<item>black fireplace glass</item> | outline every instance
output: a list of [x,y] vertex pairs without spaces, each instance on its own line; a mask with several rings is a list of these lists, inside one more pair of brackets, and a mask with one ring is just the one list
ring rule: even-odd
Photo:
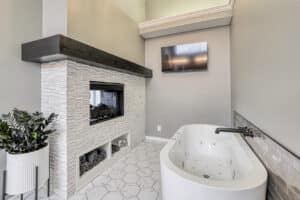
[[91,125],[104,121],[118,117],[124,115],[124,85],[119,83],[115,83],[97,82],[92,81],[91,83],[90,81],[90,123]]

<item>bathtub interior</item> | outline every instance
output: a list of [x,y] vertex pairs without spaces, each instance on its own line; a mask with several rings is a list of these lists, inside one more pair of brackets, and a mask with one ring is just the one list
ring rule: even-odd
[[218,135],[214,134],[215,129],[218,126],[197,126],[190,125],[182,128],[175,134],[176,141],[173,147],[170,151],[169,156],[170,160],[179,168],[190,174],[201,178],[219,181],[231,181],[240,180],[249,176],[254,169],[251,153],[246,145],[238,135],[229,133],[220,134]]

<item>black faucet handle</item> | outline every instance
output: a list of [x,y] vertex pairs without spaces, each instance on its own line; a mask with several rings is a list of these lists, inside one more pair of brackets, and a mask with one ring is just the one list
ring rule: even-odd
[[254,134],[253,129],[246,126],[242,127],[237,127],[242,130],[244,136],[253,137],[254,137]]
[[221,132],[226,132],[239,133],[245,136],[250,137],[254,137],[254,134],[251,128],[245,127],[239,127],[237,128],[216,128],[215,133],[218,134]]

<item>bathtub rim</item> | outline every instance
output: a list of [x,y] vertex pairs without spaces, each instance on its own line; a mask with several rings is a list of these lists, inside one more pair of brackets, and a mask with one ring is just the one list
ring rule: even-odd
[[249,146],[245,140],[239,135],[233,133],[235,138],[236,139],[245,146],[246,150],[250,152],[250,158],[252,162],[255,162],[254,166],[256,170],[254,171],[255,175],[249,174],[246,178],[233,181],[225,181],[227,180],[222,181],[207,179],[197,176],[183,170],[173,163],[169,156],[170,151],[176,142],[176,139],[181,136],[183,128],[189,126],[207,126],[216,128],[225,126],[221,126],[209,124],[188,124],[190,125],[185,125],[179,128],[174,135],[169,141],[163,148],[160,153],[160,159],[161,165],[163,165],[177,175],[184,179],[201,185],[201,186],[213,189],[227,190],[234,191],[238,191],[247,190],[259,187],[267,184],[268,174],[266,169],[257,156],[255,152]]

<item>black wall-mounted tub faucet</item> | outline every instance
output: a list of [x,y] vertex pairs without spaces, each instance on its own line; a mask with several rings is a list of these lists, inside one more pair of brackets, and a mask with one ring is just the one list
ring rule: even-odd
[[245,127],[239,127],[237,128],[217,128],[215,131],[216,134],[218,134],[222,132],[240,133],[241,134],[248,137],[254,137],[254,134],[251,128]]

